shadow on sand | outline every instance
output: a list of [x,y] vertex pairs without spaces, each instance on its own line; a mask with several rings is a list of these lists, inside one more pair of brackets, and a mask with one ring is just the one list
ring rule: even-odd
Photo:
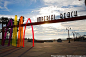
[[32,46],[31,48],[30,48],[23,53],[19,56],[17,57],[20,57],[33,48]]
[[[1,56],[3,57],[8,55],[16,51],[21,49],[23,47],[17,48],[19,47],[16,47],[12,48],[0,53],[1,54],[8,52],[10,53],[7,53],[8,54]],[[10,52],[10,51],[11,51],[12,52]]]

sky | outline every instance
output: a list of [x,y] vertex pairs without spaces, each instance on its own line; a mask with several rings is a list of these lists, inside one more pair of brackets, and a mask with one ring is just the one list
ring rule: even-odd
[[[84,1],[84,0],[81,1],[77,0],[0,0],[0,18],[3,17],[13,18],[14,20],[16,14],[18,17],[18,21],[20,17],[20,16],[24,16],[24,23],[26,23],[27,19],[30,18],[32,22],[37,22],[37,17],[49,16],[50,15],[55,15],[56,20],[57,19],[60,19],[60,13],[63,13],[61,14],[74,11],[77,11],[77,15],[80,16],[86,15],[86,7]],[[86,27],[85,23],[86,25],[86,20],[81,20],[77,21],[72,21],[68,22],[54,23],[49,24],[37,25],[33,26],[34,30],[34,35],[35,39],[40,40],[52,40],[57,39],[61,38],[59,39],[64,39],[68,38],[68,31],[65,29],[71,27],[71,29],[69,33],[70,33],[70,37],[73,38],[73,36],[72,32],[74,32],[74,31],[78,33],[82,36],[82,35],[86,35]],[[32,31],[31,26],[27,26],[25,36],[25,38],[30,38],[31,40],[32,36]],[[1,39],[2,35],[0,32],[0,37]],[[2,28],[1,25],[0,23],[0,28]]]

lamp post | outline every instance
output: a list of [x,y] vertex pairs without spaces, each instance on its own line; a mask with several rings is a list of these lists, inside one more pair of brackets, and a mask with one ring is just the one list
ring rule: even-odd
[[67,43],[71,43],[70,42],[69,30],[72,28],[69,27],[65,29],[68,30],[68,36],[69,42]]
[[75,43],[75,35],[73,31],[72,34],[73,32],[74,41]]

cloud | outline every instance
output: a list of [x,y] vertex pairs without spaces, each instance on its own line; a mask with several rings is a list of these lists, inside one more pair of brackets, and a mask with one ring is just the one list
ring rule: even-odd
[[25,6],[23,7],[29,6],[34,3],[36,3],[36,0],[8,0],[12,3],[10,4],[15,4],[21,6]]
[[64,29],[65,27],[61,25],[63,24],[60,23],[54,23],[50,24],[44,24],[40,26],[47,27],[53,27],[59,29]]
[[4,8],[0,6],[1,10],[2,9]]
[[[44,4],[44,6],[40,6],[39,8],[29,9],[27,11],[23,11],[23,12],[27,12],[26,14],[22,14],[22,15],[26,18],[25,19],[24,23],[26,23],[27,19],[30,18],[31,18],[32,23],[33,22],[37,22],[37,17],[40,17],[47,16],[55,14],[56,16],[57,18],[58,19],[61,17],[57,17],[58,16],[59,16],[61,12],[62,14],[65,13],[73,11],[78,11],[78,16],[85,15],[86,15],[85,11],[86,13],[86,7],[84,6],[82,5],[84,5],[84,1],[72,0],[68,1],[70,0],[43,0]],[[66,28],[70,26],[72,29],[70,31],[71,36],[72,34],[71,35],[72,31],[81,32],[86,32],[86,28],[85,23],[86,25],[86,20],[82,20],[82,21],[67,22],[61,23],[55,23],[49,24],[37,25],[33,26],[34,30],[34,32],[35,38],[40,39],[52,39],[56,38],[56,39],[61,37],[66,38],[67,38],[67,33],[68,35]],[[9,2],[8,1],[4,1],[4,7],[0,6],[1,9],[3,9],[3,8],[7,10],[8,11],[10,11],[7,6],[9,6],[7,5],[11,3],[10,2],[11,2],[15,4],[24,5],[26,2],[29,7],[32,3],[33,2],[34,3],[38,1],[34,0],[36,1],[32,0],[33,1],[30,0],[29,2],[24,0],[20,1],[22,0],[15,0],[17,1],[11,0],[13,1],[9,0],[11,1]],[[32,37],[32,31],[31,26],[28,26],[26,30],[25,38],[26,37]],[[5,15],[0,15],[0,17],[5,16],[3,17],[15,18],[15,15],[7,15],[3,14]],[[20,15],[18,15],[18,20],[20,18],[21,14]],[[28,22],[29,24],[29,21]]]
[[[2,17],[13,18],[14,20],[15,16],[16,15],[1,15],[0,13],[0,19]],[[16,17],[19,19],[19,16]]]
[[[70,26],[72,31],[81,32],[86,32],[86,28],[85,23],[86,25],[86,20],[81,20],[77,21],[67,22],[62,23],[62,26],[66,27],[66,28]],[[81,22],[82,22],[82,23],[81,24]]]
[[[77,14],[78,14],[78,16],[85,15],[86,13],[85,12],[86,12],[86,7],[83,5],[83,1],[80,2],[80,1],[77,0],[75,1],[75,0],[72,1],[72,0],[71,1],[66,0],[66,1],[65,0],[57,1],[57,0],[54,0],[54,1],[53,0],[44,0],[44,3],[47,3],[48,4],[48,3],[56,3],[56,2],[59,2],[60,4],[63,4],[62,6],[59,6],[59,4],[58,3],[55,5],[52,4],[52,5],[49,5],[45,7],[42,7],[35,11],[38,11],[37,17],[44,17],[44,16],[54,15],[55,14],[57,19],[57,16],[59,16],[60,15],[60,13],[67,13],[67,12],[77,11],[78,13]],[[67,5],[64,5],[64,4],[67,4]],[[73,14],[74,15],[74,13]],[[65,2],[64,1],[65,1]],[[68,2],[67,2],[68,1]],[[62,2],[63,2],[63,3]],[[71,5],[70,5],[71,4]]]
[[[63,38],[67,37],[67,34],[68,34],[66,28],[70,26],[72,29],[70,31],[70,35],[72,38],[72,31],[75,31],[80,33],[81,32],[86,32],[85,28],[86,30],[86,27],[84,26],[86,23],[83,19],[82,21],[75,21],[71,22],[57,23],[47,24],[39,25],[38,27],[34,27],[38,30],[34,30],[37,32],[35,34],[38,39],[42,38],[40,39],[44,38],[48,39],[49,38],[55,38],[56,36],[63,37]],[[78,16],[80,16],[84,14],[86,14],[85,11],[86,11],[84,6],[82,7],[80,7],[84,4],[81,2],[76,4],[79,6],[75,7],[74,4],[75,6],[74,2],[75,3],[74,1],[71,5],[72,6],[64,5],[65,6],[69,6],[67,8],[63,7],[60,7],[56,5],[49,5],[45,7],[42,7],[37,10],[34,10],[39,12],[34,16],[33,14],[32,18],[33,16],[32,20],[33,18],[35,22],[37,19],[35,18],[43,16],[41,17],[45,16],[48,16],[52,14],[56,14],[54,15],[59,16],[61,12],[62,13],[65,13],[73,11],[78,11]],[[81,25],[80,22],[83,22]],[[66,35],[66,36],[62,36],[65,35]],[[70,4],[69,2],[68,4]]]
[[44,16],[49,15],[53,15],[51,14],[59,15],[59,12],[54,10],[61,10],[63,9],[56,7],[58,6],[49,6],[47,7],[43,7],[39,9],[39,14],[43,15],[42,16],[46,15]]
[[4,2],[4,7],[7,11],[11,11],[7,8],[7,5],[11,2],[5,1]]
[[72,0],[68,1],[70,0],[43,0],[45,4],[46,5],[50,5],[48,6],[53,5],[55,6],[56,4],[58,7],[70,5],[80,5],[84,4],[84,1]]
[[[86,27],[85,24],[86,24],[86,20],[81,20],[81,21],[63,22],[63,23],[55,23],[55,24],[44,24],[44,25],[33,26],[35,34],[34,34],[36,39],[40,39],[41,36],[41,39],[48,39],[49,37],[50,39],[53,38],[53,39],[56,38],[57,35],[57,38],[61,38],[62,36],[64,38],[67,37],[68,34],[68,31],[65,29],[68,28],[70,26],[71,27],[71,30],[70,30],[70,37],[74,37],[72,36],[72,33],[74,31],[79,33],[82,35],[86,32]],[[29,28],[29,29],[27,29],[26,33],[27,35],[26,36],[31,37],[32,36],[32,32],[31,31],[33,29]],[[81,22],[83,22],[81,23]],[[63,26],[61,27],[61,26]],[[55,27],[54,27],[55,26]],[[63,27],[63,28],[62,28]],[[64,35],[65,35],[65,36]],[[64,37],[63,36],[64,36]],[[37,38],[36,37],[37,37]]]
[[1,0],[0,3],[0,7],[2,11],[10,11],[7,6],[8,4],[12,4],[8,1],[5,1]]

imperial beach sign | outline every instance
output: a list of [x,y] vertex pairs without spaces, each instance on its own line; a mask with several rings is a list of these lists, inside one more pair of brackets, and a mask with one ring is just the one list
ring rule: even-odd
[[77,15],[77,11],[73,11],[71,12],[67,12],[67,15],[66,13],[62,14],[61,12],[60,17],[61,19],[70,18],[78,16]]
[[[24,37],[25,37],[25,30],[26,30],[26,26],[31,26],[32,27],[32,35],[33,35],[33,47],[34,47],[34,31],[33,31],[33,26],[32,25],[41,25],[41,24],[46,24],[46,23],[59,23],[59,22],[75,21],[75,20],[83,20],[83,19],[86,19],[86,15],[83,16],[77,16],[77,11],[69,12],[68,13],[60,14],[60,17],[61,19],[55,19],[55,15],[51,15],[51,16],[44,16],[44,17],[39,17],[37,18],[37,22],[33,22],[31,23],[31,19],[29,18],[27,20],[26,24],[21,24],[22,21],[23,21],[23,19],[22,16],[20,17],[21,20],[19,21],[19,25],[12,25],[13,22],[12,22],[11,18],[10,21],[8,22],[8,26],[5,27],[2,27],[2,31],[3,33],[2,33],[2,44],[4,47],[5,39],[6,39],[6,33],[4,33],[5,28],[7,28],[6,31],[7,32],[7,30],[8,28],[11,28],[10,37],[9,37],[9,43],[8,43],[8,47],[10,45],[10,41],[11,41],[11,35],[12,35],[12,28],[19,27],[20,30],[22,30],[21,27],[25,26],[25,29],[24,29],[24,36],[22,35],[23,36],[23,42],[21,42],[22,41],[22,38],[19,37],[19,41],[17,42],[18,45],[16,46],[19,47],[22,46],[22,45],[20,45],[20,43],[23,44],[23,47],[24,47]],[[19,30],[19,32],[18,34],[19,34],[19,36],[21,35]],[[28,23],[28,20],[30,21],[30,23]],[[15,19],[16,19],[16,16]],[[11,26],[10,23],[11,23]],[[15,31],[15,30],[14,30]],[[4,34],[5,34],[5,35]],[[15,40],[16,41],[16,40]],[[21,41],[20,41],[21,40]],[[14,43],[14,42],[13,43]],[[16,42],[15,43],[16,43]]]
[[[77,11],[71,11],[73,12],[69,12],[62,14],[61,12],[60,15],[61,20],[62,19],[75,17],[77,16]],[[42,22],[46,21],[57,20],[56,18],[55,20],[55,15],[48,15],[50,16],[39,17],[37,18],[37,22]]]

